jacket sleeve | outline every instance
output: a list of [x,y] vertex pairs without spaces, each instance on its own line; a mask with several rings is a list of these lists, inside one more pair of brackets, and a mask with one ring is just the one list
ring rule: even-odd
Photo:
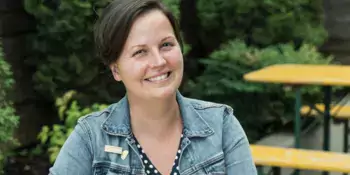
[[227,107],[224,114],[223,133],[223,149],[225,157],[225,165],[227,174],[251,175],[257,175],[256,167],[253,160],[248,139],[241,125],[234,115],[233,116],[233,111],[231,107]]
[[92,175],[92,155],[91,142],[88,131],[83,124],[79,122],[74,129],[68,138],[65,142],[58,155],[53,166],[49,169],[49,175]]

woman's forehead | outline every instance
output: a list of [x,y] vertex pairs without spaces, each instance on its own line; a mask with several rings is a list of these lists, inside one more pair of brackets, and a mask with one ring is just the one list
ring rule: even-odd
[[155,40],[161,40],[165,38],[170,36],[174,36],[174,33],[173,28],[167,17],[160,11],[156,10],[153,10],[137,18],[134,22],[129,33],[126,45],[133,44],[131,45],[145,43]]

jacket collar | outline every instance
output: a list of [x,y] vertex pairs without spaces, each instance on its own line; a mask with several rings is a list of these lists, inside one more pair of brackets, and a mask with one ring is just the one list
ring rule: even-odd
[[[184,135],[188,137],[206,137],[214,133],[213,129],[209,126],[205,120],[203,119],[190,102],[190,100],[182,96],[178,90],[176,94],[177,101],[179,105],[184,126]],[[109,113],[106,119],[102,124],[102,129],[108,134],[118,136],[130,136],[131,134],[130,115],[129,110],[129,106],[127,96],[123,97],[118,103],[112,105],[106,109]]]

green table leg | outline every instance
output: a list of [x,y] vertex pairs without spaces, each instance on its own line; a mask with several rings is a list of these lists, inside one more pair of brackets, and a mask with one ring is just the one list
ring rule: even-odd
[[301,107],[301,91],[300,87],[298,87],[296,88],[295,105],[295,120],[294,127],[295,143],[295,148],[300,148],[300,141],[301,125],[300,109]]
[[[324,89],[324,103],[325,107],[324,116],[324,132],[323,130],[324,135],[323,150],[328,151],[329,151],[330,139],[330,110],[331,96],[332,90],[331,86],[325,86]],[[323,175],[328,175],[328,172],[323,172]]]
[[263,166],[259,165],[260,166],[256,166],[258,174],[259,175],[264,175],[263,168]]
[[[349,138],[348,140],[349,134],[348,136],[349,132],[349,122],[350,121],[346,120],[344,122],[344,131],[343,146],[343,151],[345,154],[348,153],[348,145],[349,147],[348,142]],[[343,173],[343,175],[350,175],[347,173]]]
[[330,135],[330,111],[331,95],[331,91],[332,91],[330,86],[325,86],[324,89],[324,103],[325,107],[324,116],[324,135],[323,150],[328,151],[329,149],[329,145],[330,145],[329,141]]
[[[295,144],[295,148],[300,148],[300,144],[301,126],[301,119],[300,115],[301,101],[302,101],[301,96],[301,91],[300,87],[296,87],[295,102],[295,121],[294,126]],[[299,170],[295,170],[294,173],[294,175],[299,175]]]

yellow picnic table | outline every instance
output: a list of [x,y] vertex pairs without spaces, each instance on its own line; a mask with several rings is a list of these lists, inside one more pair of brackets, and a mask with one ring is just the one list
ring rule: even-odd
[[[302,149],[288,148],[283,148],[274,146],[254,145],[250,145],[254,161],[257,166],[262,165],[267,165],[272,167],[295,168],[307,170],[314,170],[318,171],[323,170],[329,171],[336,172],[350,173],[350,155],[340,153],[332,152],[328,152],[313,150]],[[275,169],[276,174],[280,174],[280,170]]]
[[281,84],[294,85],[296,88],[295,117],[294,134],[295,132],[295,147],[300,149],[300,118],[301,98],[300,85],[319,85],[324,87],[324,101],[323,101],[325,109],[324,112],[324,135],[323,148],[325,151],[329,151],[330,123],[330,107],[332,90],[332,86],[350,86],[350,66],[338,65],[322,65],[288,64],[279,64],[270,66],[245,74],[244,77],[245,80],[250,81],[266,83],[277,83]]

